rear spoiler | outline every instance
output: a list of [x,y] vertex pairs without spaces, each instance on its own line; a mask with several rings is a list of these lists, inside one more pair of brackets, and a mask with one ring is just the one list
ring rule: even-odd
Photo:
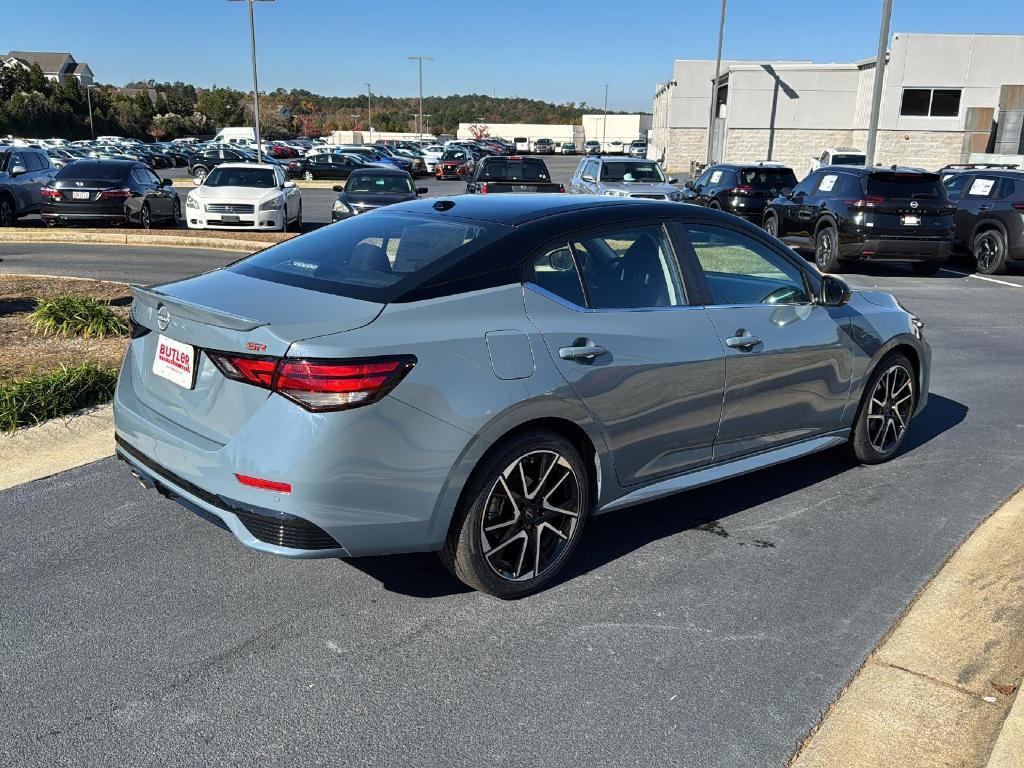
[[169,296],[156,290],[132,285],[135,301],[150,308],[155,313],[162,305],[179,317],[222,328],[239,331],[249,331],[268,324],[264,321],[260,321],[216,310]]

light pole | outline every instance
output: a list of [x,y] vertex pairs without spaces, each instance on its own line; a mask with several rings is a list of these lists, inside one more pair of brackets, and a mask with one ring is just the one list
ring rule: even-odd
[[93,84],[88,84],[86,87],[90,129],[92,139],[95,139],[95,134],[91,101],[91,89],[97,86]]
[[433,57],[418,55],[420,56],[408,56],[408,60],[417,60],[419,63],[419,117],[418,121],[419,139],[422,140],[423,93],[423,61],[432,61]]
[[718,87],[719,83],[722,52],[726,9],[726,0],[722,0],[716,62],[715,75],[712,86],[711,103],[709,113],[707,156],[707,164],[710,165],[713,161],[712,157],[713,135],[714,123],[716,115]]
[[606,149],[606,130],[608,111],[608,92],[609,86],[606,82],[604,86],[605,91],[604,110],[602,125],[602,139],[601,150],[603,153]]
[[372,114],[371,93],[371,84],[366,82],[367,88],[368,119],[367,121],[369,129],[370,141],[371,145],[373,142]]
[[428,135],[430,133],[429,128],[429,119],[431,118],[431,114],[425,114],[422,116],[425,122],[427,129],[426,133],[427,131]]
[[888,36],[892,6],[892,0],[884,0],[883,5],[878,47],[874,77],[871,109],[865,154],[865,161],[868,166],[874,165],[877,133],[880,111],[880,106],[885,68],[886,64],[885,59],[888,41]]
[[256,50],[254,24],[254,2],[271,2],[275,0],[228,0],[232,2],[247,2],[250,33],[254,111],[254,128],[258,162],[262,164],[262,146],[260,129],[258,84],[257,75]]

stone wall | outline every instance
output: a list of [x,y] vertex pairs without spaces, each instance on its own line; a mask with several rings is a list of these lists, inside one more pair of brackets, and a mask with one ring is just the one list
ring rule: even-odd
[[[905,131],[881,130],[878,132],[875,156],[877,164],[888,165],[896,164],[920,167],[930,170],[935,170],[947,164],[961,162],[964,135],[964,131]],[[866,130],[852,131],[855,146],[864,147],[868,138]]]
[[[818,158],[823,150],[830,147],[855,146],[851,130],[776,129],[773,136],[768,129],[737,129],[729,128],[726,137],[725,162],[753,162],[769,160],[785,164],[793,169],[799,179],[809,172],[811,157]],[[771,144],[771,155],[769,158],[769,144]]]
[[691,160],[704,163],[707,153],[707,128],[655,128],[652,133],[652,140],[648,155],[652,159],[661,160],[666,171],[673,173],[689,173]]

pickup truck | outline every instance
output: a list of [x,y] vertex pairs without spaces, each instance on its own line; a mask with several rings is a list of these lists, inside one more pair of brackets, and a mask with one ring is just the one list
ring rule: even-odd
[[514,193],[564,193],[566,188],[561,184],[552,182],[549,171],[542,159],[533,157],[525,158],[517,156],[506,157],[491,156],[483,158],[477,163],[473,173],[467,181],[466,194]]

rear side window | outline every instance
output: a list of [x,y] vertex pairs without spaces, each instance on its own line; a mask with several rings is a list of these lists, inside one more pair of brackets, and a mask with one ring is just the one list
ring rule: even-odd
[[869,195],[896,198],[932,198],[945,196],[945,191],[937,174],[927,173],[894,173],[876,172],[868,175],[865,181],[865,193]]
[[444,269],[472,257],[507,231],[502,225],[429,216],[377,211],[361,215],[269,248],[229,267],[232,271],[273,282],[385,304],[419,286]]
[[796,186],[797,180],[792,170],[777,168],[749,168],[740,171],[740,184],[753,187],[758,190],[777,190],[786,187],[792,188]]
[[586,301],[571,250],[567,243],[561,243],[534,258],[532,283],[576,306],[585,307]]

